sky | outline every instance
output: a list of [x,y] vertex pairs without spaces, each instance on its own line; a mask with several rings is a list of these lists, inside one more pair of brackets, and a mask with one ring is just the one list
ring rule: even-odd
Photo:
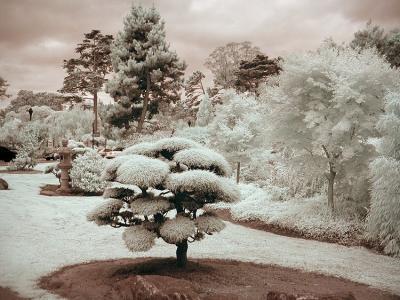
[[[8,92],[15,95],[19,89],[54,92],[61,88],[65,73],[62,67],[63,60],[74,57],[74,49],[83,38],[83,34],[99,28],[104,34],[115,34],[122,29],[124,16],[128,13],[132,4],[141,4],[147,7],[156,6],[166,23],[167,38],[171,47],[188,64],[187,75],[197,69],[206,73],[208,85],[212,80],[211,75],[203,65],[207,57],[216,47],[232,42],[250,41],[269,56],[284,56],[290,53],[315,49],[324,39],[331,37],[338,42],[347,42],[351,40],[354,32],[364,27],[367,21],[371,20],[389,30],[395,27],[400,27],[400,0],[217,0],[143,0],[139,1],[123,0],[0,0],[0,75],[8,81],[10,85]],[[108,97],[104,94],[100,97],[104,100]]]

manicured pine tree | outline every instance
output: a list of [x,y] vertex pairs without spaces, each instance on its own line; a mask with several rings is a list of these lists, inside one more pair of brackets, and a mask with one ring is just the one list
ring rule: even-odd
[[109,225],[113,227],[126,227],[122,237],[130,251],[147,251],[154,246],[156,238],[161,238],[167,243],[176,245],[177,266],[184,267],[187,262],[188,242],[200,241],[206,236],[221,231],[226,225],[216,216],[201,210],[205,204],[221,201],[228,202],[236,202],[239,198],[240,194],[236,186],[229,178],[231,171],[229,164],[220,154],[208,149],[193,141],[175,137],[163,139],[153,143],[143,143],[132,146],[124,150],[122,155],[112,160],[106,167],[103,179],[109,181],[109,188],[105,189],[104,198],[112,198],[88,214],[88,220],[100,225]]
[[201,100],[201,96],[206,94],[205,90],[203,86],[202,81],[205,77],[203,73],[199,71],[195,71],[189,78],[186,82],[185,87],[185,100],[183,104],[185,109],[189,110],[192,115],[195,115],[198,111]]

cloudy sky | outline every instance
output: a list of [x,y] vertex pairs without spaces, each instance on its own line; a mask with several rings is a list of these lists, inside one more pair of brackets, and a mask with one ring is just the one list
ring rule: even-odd
[[322,40],[330,36],[337,41],[349,41],[355,31],[365,26],[366,22],[370,19],[388,29],[400,26],[400,0],[229,0],[144,0],[140,1],[124,0],[0,0],[0,75],[10,82],[9,92],[14,94],[22,88],[37,91],[55,91],[61,87],[64,75],[62,64],[63,59],[73,58],[75,45],[81,41],[84,33],[94,29],[100,29],[103,33],[114,34],[122,28],[122,22],[132,3],[148,6],[155,5],[166,23],[167,37],[172,47],[188,64],[187,73],[197,69],[205,71],[204,62],[209,53],[216,47],[232,41],[238,42],[247,40],[258,46],[269,56],[281,56],[293,52],[316,48]]

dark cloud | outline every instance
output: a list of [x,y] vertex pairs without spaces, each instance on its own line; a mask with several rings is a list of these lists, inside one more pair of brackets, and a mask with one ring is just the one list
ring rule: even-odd
[[[328,36],[340,41],[347,41],[351,39],[353,32],[364,26],[366,22],[370,19],[389,29],[400,26],[400,0],[394,0],[269,0],[254,0],[250,1],[236,0],[143,0],[134,2],[149,6],[154,5],[160,12],[166,23],[167,37],[171,45],[188,64],[188,72],[198,69],[206,71],[203,65],[208,54],[216,47],[232,41],[251,41],[269,55],[275,56],[315,48]],[[0,74],[10,82],[12,92],[22,89],[43,90],[54,91],[61,87],[64,73],[61,67],[63,59],[72,57],[77,43],[81,41],[83,34],[93,29],[99,29],[106,33],[114,34],[122,28],[123,17],[129,12],[132,1],[128,0],[0,0]]]

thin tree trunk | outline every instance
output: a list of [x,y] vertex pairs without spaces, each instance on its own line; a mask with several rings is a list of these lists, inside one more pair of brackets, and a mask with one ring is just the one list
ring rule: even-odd
[[324,149],[325,154],[328,159],[329,169],[329,176],[327,176],[328,182],[328,205],[330,208],[333,213],[334,211],[334,182],[336,174],[334,166],[334,163],[332,159],[332,155],[328,152],[327,148],[323,145],[322,144],[323,151]]
[[203,94],[206,95],[206,93],[203,86],[201,79],[200,80],[200,84]]
[[97,90],[93,95],[93,101],[94,107],[93,105],[94,119],[94,127],[93,132],[94,130],[94,135],[96,135],[97,137],[98,131],[98,101]]
[[237,185],[239,183],[240,179],[240,162],[238,162],[237,165],[237,170],[236,179]]
[[187,262],[187,255],[188,245],[187,240],[185,240],[180,243],[176,244],[177,248],[176,252],[177,262],[177,266],[183,268],[186,266]]
[[141,133],[147,112],[148,105],[149,101],[150,83],[151,85],[150,78],[150,74],[151,73],[147,72],[146,79],[146,91],[143,104],[143,108],[141,114],[140,119],[138,123],[137,132],[140,133]]
[[333,213],[334,210],[334,182],[336,174],[337,173],[333,171],[331,167],[330,168],[330,173],[328,179],[328,205]]

